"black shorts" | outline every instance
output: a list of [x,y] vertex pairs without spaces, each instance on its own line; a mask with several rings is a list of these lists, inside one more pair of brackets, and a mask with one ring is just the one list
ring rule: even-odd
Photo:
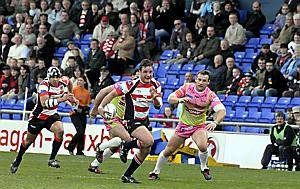
[[137,128],[141,126],[146,126],[144,127],[149,128],[150,122],[148,118],[144,120],[136,120],[138,119],[129,120],[127,123],[127,130],[130,135],[136,128]]
[[42,129],[45,128],[50,131],[50,129],[53,123],[57,121],[61,121],[61,119],[59,115],[57,114],[55,114],[51,116],[47,119],[45,120],[38,119],[37,117],[34,117],[29,121],[28,126],[28,132],[35,135],[39,134]]

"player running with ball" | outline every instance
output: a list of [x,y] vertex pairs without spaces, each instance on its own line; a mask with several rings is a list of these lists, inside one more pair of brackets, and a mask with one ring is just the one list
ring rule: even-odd
[[[208,136],[207,131],[213,131],[220,122],[224,119],[226,112],[224,105],[220,101],[216,94],[207,87],[209,84],[210,76],[208,71],[204,70],[205,71],[201,71],[197,74],[196,83],[189,83],[185,84],[178,89],[174,92],[170,94],[168,100],[170,104],[174,104],[183,103],[183,109],[181,114],[179,118],[180,121],[175,130],[174,134],[169,141],[167,146],[159,155],[155,168],[149,175],[149,179],[152,180],[159,179],[158,175],[160,172],[163,164],[167,162],[169,156],[173,154],[177,148],[184,143],[185,139],[191,137],[196,144],[199,149],[199,153],[201,165],[201,172],[206,180],[210,180],[213,179],[207,166],[208,157],[207,144]],[[207,113],[211,107],[216,113],[214,121],[206,125],[205,125]]]

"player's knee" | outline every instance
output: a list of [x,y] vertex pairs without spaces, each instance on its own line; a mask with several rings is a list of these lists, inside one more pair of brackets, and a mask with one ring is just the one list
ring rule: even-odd
[[64,130],[62,126],[61,128],[57,129],[56,133],[55,134],[57,137],[62,139],[64,134]]
[[141,145],[145,148],[148,148],[152,146],[154,142],[154,140],[153,139],[149,139],[142,143],[144,145]]
[[207,146],[205,145],[201,145],[200,144],[199,149],[201,152],[206,152],[207,150]]

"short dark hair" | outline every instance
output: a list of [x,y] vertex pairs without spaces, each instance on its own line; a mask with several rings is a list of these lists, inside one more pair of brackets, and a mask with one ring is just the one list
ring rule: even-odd
[[97,42],[97,44],[99,44],[99,40],[98,39],[94,39],[94,38],[90,41],[93,42]]
[[147,66],[153,67],[153,62],[151,60],[147,59],[143,59],[140,64],[140,69],[139,67],[140,71],[143,67],[149,67]]
[[208,75],[209,78],[208,78],[210,81],[210,72],[207,70],[202,70],[198,72],[197,75],[198,77],[199,74],[204,75]]

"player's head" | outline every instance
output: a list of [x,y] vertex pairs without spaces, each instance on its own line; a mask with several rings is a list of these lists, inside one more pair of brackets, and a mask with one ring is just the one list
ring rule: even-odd
[[141,81],[145,83],[149,83],[153,77],[153,65],[152,61],[147,59],[143,59],[140,64],[140,77]]
[[209,85],[210,79],[210,75],[209,71],[205,70],[201,70],[203,71],[198,72],[197,76],[195,82],[196,80],[196,87],[198,91],[202,91]]
[[47,78],[49,79],[50,83],[55,84],[57,84],[58,83],[61,76],[61,72],[60,72],[59,68],[55,67],[50,67],[49,69],[48,67],[47,74]]
[[276,124],[280,125],[284,124],[285,120],[285,114],[281,111],[277,111],[276,113],[275,111],[275,116]]

